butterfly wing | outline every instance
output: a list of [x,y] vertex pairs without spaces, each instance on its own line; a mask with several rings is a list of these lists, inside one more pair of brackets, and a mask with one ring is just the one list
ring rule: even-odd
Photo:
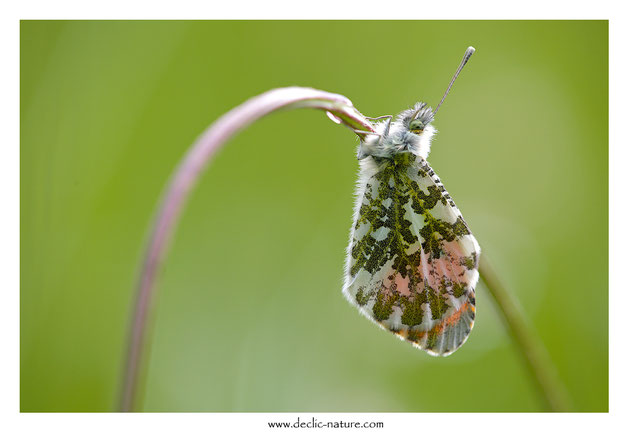
[[361,162],[361,176],[358,184],[357,203],[348,252],[344,294],[364,315],[386,329],[433,355],[445,356],[452,353],[465,342],[473,326],[475,314],[474,288],[478,280],[478,261],[480,249],[458,209],[434,172],[423,158],[410,154],[408,164],[396,164],[392,160],[375,162],[370,158]]

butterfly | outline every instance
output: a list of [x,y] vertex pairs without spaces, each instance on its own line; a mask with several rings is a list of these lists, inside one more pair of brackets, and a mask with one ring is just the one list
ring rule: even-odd
[[355,131],[363,135],[357,153],[360,167],[353,221],[347,255],[343,294],[365,316],[380,326],[432,355],[445,356],[454,352],[467,340],[475,321],[475,289],[479,276],[478,270],[480,247],[451,197],[427,161],[431,142],[436,130],[431,123],[461,70],[475,50],[470,46],[435,111],[422,102],[396,116],[383,116],[371,120],[389,119],[375,124],[375,132]]

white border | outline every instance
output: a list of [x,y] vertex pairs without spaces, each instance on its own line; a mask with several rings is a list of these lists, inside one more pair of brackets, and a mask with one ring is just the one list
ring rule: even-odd
[[627,339],[624,330],[627,303],[621,293],[629,288],[621,273],[627,261],[628,229],[627,170],[624,166],[629,160],[625,101],[629,100],[627,89],[627,17],[622,12],[619,1],[587,1],[555,2],[534,0],[515,4],[499,1],[458,1],[454,2],[386,1],[345,2],[325,0],[313,2],[265,1],[222,2],[181,0],[177,2],[115,0],[104,3],[80,1],[35,1],[3,2],[1,20],[3,66],[0,70],[2,91],[2,154],[0,172],[2,177],[1,248],[4,281],[1,324],[4,353],[0,358],[2,431],[73,432],[149,431],[154,432],[171,431],[271,431],[265,426],[267,421],[303,419],[306,414],[19,414],[19,109],[19,19],[180,19],[252,18],[279,19],[384,19],[610,19],[610,234],[610,338],[610,414],[315,414],[321,420],[351,419],[384,421],[386,427],[374,431],[397,431],[414,426],[414,431],[436,431],[461,430],[474,432],[500,430],[530,432],[531,428],[541,428],[545,431],[618,431],[617,425],[629,425],[627,411],[628,364]]

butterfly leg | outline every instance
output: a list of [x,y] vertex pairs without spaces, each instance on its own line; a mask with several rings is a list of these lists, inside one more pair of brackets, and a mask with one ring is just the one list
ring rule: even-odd
[[379,120],[384,119],[386,118],[390,120],[393,116],[391,115],[382,115],[384,116],[374,117],[365,117],[366,119],[371,120]]
[[367,135],[372,135],[381,136],[381,134],[370,131],[365,131],[354,129],[352,129],[352,131],[359,135],[361,134],[366,136]]
[[385,129],[382,135],[380,135],[379,144],[382,144],[382,141],[388,136],[390,128],[392,117],[393,116],[381,116],[384,117],[388,117],[388,120],[386,124]]

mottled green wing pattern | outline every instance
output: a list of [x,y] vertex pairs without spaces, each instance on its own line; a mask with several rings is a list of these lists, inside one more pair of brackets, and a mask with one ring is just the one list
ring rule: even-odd
[[474,288],[478,279],[478,261],[480,249],[458,209],[434,172],[423,158],[405,152],[390,159],[371,158],[362,163],[357,206],[348,255],[344,294],[366,316],[381,326],[433,355],[448,355],[463,344],[472,328],[475,315]]

